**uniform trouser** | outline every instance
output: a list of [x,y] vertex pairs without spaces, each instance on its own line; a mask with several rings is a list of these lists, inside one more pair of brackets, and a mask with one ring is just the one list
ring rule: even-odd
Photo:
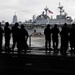
[[17,39],[13,38],[13,42],[12,49],[14,49],[16,44],[17,44]]
[[2,38],[0,38],[0,52],[2,48]]
[[63,41],[61,38],[61,52],[65,52],[65,54],[68,48],[68,40],[67,39],[63,39]]
[[9,51],[10,43],[10,39],[6,38],[5,39],[5,49],[8,49]]
[[19,54],[21,50],[24,50],[26,53],[27,45],[26,41],[18,41],[17,44],[18,52]]
[[57,50],[58,44],[58,38],[57,40],[53,40],[53,48],[55,49],[56,48]]
[[[45,41],[45,48],[48,49],[49,48],[50,50],[51,44],[51,40],[49,39]],[[49,43],[49,47],[48,45]]]
[[57,49],[58,45],[58,36],[54,36],[53,34],[52,38],[53,44],[53,48],[56,49]]

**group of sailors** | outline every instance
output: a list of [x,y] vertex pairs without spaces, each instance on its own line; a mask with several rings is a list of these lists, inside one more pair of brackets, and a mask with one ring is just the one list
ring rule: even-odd
[[[52,29],[49,23],[46,28],[44,30],[45,39],[45,43],[46,53],[48,49],[50,52],[51,48],[51,40],[52,40],[54,51],[55,53],[58,49],[59,41],[60,40],[61,45],[60,50],[61,53],[66,53],[68,49],[69,45],[70,42],[70,47],[72,52],[73,50],[75,54],[75,23],[74,25],[73,23],[71,28],[68,28],[68,26],[65,22],[64,26],[60,27],[62,28],[61,31],[59,29],[56,23]],[[19,54],[21,50],[24,50],[25,54],[27,49],[28,49],[27,40],[29,35],[28,34],[28,33],[23,24],[22,24],[20,27],[18,23],[16,23],[11,27],[9,27],[9,23],[7,22],[6,22],[3,30],[3,28],[2,27],[0,22],[0,51],[2,51],[3,39],[3,35],[5,39],[5,43],[4,48],[7,52],[10,52],[10,40],[12,36],[12,41],[13,43],[11,49],[14,50],[15,46],[17,47],[18,51]],[[60,35],[60,39],[59,40],[59,35]]]
[[[15,46],[17,46],[18,52],[19,54],[21,50],[24,50],[25,54],[26,52],[27,47],[28,49],[27,41],[28,37],[28,33],[23,24],[22,24],[20,28],[18,23],[15,23],[10,29],[9,24],[10,23],[6,22],[4,28],[4,30],[1,26],[1,22],[0,25],[0,51],[2,51],[3,37],[4,34],[5,42],[4,48],[6,52],[10,52],[10,49],[14,50]],[[10,48],[10,40],[12,36],[12,43],[13,41],[12,48]]]
[[[46,28],[44,30],[45,39],[45,43],[46,53],[48,49],[50,52],[51,46],[51,40],[52,40],[54,52],[57,52],[59,43],[59,39],[60,41],[60,46],[61,44],[60,49],[61,54],[62,53],[66,53],[68,49],[69,45],[70,42],[70,48],[71,48],[70,52],[74,52],[75,54],[75,24],[72,24],[72,26],[70,29],[66,23],[61,27],[61,32],[59,29],[56,23],[52,29],[49,23]],[[60,40],[59,38],[60,35]]]

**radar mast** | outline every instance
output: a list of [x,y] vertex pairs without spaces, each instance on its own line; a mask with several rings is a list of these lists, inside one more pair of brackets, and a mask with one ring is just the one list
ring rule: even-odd
[[62,16],[63,11],[64,13],[63,7],[63,5],[62,7],[60,3],[59,2],[59,6],[58,9],[59,7],[60,16]]

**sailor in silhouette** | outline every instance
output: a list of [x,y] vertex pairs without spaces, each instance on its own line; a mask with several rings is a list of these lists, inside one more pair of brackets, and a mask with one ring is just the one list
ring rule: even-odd
[[13,51],[14,49],[17,44],[18,37],[19,33],[18,34],[19,30],[18,25],[20,25],[16,22],[14,26],[12,28],[12,33],[13,43],[12,47]]
[[11,34],[10,36],[11,32],[11,31],[9,27],[9,23],[7,22],[6,21],[4,29],[5,39],[5,51],[6,49],[9,53],[10,42],[10,38]]
[[58,47],[58,39],[59,29],[57,28],[57,24],[55,24],[55,25],[52,29],[52,38],[53,44],[54,52],[56,52]]
[[4,31],[1,26],[1,21],[0,24],[0,53],[2,50],[2,45],[3,43],[2,44],[3,39],[3,35]]
[[[45,43],[46,53],[48,49],[48,47],[50,52],[51,44],[51,33],[50,24],[48,24],[46,28],[44,30],[45,39]],[[49,47],[48,45],[49,43]]]
[[72,24],[72,28],[70,30],[70,42],[71,52],[73,52],[73,49],[75,53],[75,24]]
[[19,31],[19,35],[18,39],[19,37],[18,42],[18,47],[19,53],[24,50],[25,54],[28,47],[27,42],[28,37],[28,33],[23,24],[22,24],[20,29]]
[[60,31],[61,39],[61,53],[66,53],[66,52],[68,48],[68,44],[69,36],[69,27],[68,29],[66,22],[62,28],[61,33]]

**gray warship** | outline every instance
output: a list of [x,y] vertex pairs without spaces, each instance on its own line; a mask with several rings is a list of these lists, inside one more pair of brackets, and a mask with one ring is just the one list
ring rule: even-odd
[[43,9],[45,10],[42,12],[43,13],[39,15],[35,18],[34,14],[33,16],[33,20],[26,21],[25,24],[29,24],[38,25],[44,25],[49,24],[53,25],[56,24],[60,25],[61,23],[61,25],[65,23],[70,24],[74,21],[72,19],[70,15],[69,17],[65,11],[64,12],[63,5],[62,7],[60,3],[59,2],[59,7],[58,7],[60,14],[55,16],[57,17],[53,19],[52,15],[50,18],[48,15],[48,13],[49,9],[47,7]]

